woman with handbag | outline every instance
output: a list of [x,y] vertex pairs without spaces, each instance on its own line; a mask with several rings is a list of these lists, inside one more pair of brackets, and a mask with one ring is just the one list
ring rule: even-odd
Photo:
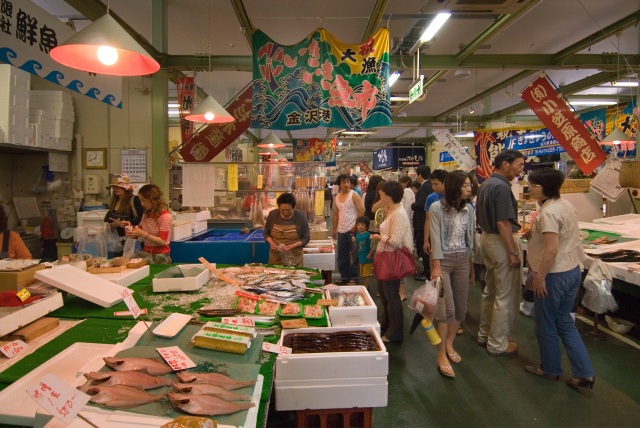
[[448,174],[444,181],[445,190],[443,199],[433,204],[429,211],[432,268],[431,273],[432,281],[441,276],[444,294],[445,314],[437,318],[438,323],[436,328],[442,340],[438,347],[436,362],[441,375],[455,379],[455,373],[449,362],[460,363],[462,359],[453,346],[457,331],[466,314],[468,294],[473,272],[470,268],[472,264],[473,235],[475,230],[474,217],[474,208],[468,201],[471,195],[471,180],[465,172],[455,171]]
[[109,210],[105,216],[104,221],[109,223],[109,227],[116,231],[120,237],[125,237],[125,226],[137,226],[140,222],[144,211],[139,197],[133,194],[133,187],[128,176],[125,174],[120,175],[114,174],[111,183],[107,188],[111,190],[112,194],[112,198],[109,206]]
[[[384,221],[380,225],[380,234],[371,234],[371,239],[378,243],[374,260],[374,274],[377,280],[379,293],[382,301],[383,317],[381,324],[382,340],[386,342],[402,342],[404,338],[404,322],[402,302],[399,293],[399,287],[401,278],[415,274],[415,261],[413,257],[413,238],[409,232],[411,226],[407,215],[402,205],[403,187],[396,181],[388,181],[383,184],[380,190],[381,205],[387,209]],[[411,263],[413,273],[401,272],[403,269],[411,271]],[[389,264],[380,263],[391,260],[396,261]]]

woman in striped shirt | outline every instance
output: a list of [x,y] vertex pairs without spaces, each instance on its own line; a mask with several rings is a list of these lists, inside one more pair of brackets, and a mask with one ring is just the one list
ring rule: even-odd
[[141,239],[143,242],[143,251],[137,255],[137,257],[146,258],[149,263],[160,264],[166,264],[171,263],[169,241],[172,219],[166,203],[163,198],[163,194],[157,185],[151,184],[147,184],[140,188],[138,195],[145,211],[140,224],[127,232],[127,237]]

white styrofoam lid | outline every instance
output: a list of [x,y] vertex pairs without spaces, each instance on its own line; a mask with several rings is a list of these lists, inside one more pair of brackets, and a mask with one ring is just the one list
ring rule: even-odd
[[106,308],[111,307],[122,301],[121,293],[123,289],[121,286],[102,278],[98,275],[92,274],[67,264],[48,269],[44,269],[36,272],[35,278],[62,290],[79,297]]

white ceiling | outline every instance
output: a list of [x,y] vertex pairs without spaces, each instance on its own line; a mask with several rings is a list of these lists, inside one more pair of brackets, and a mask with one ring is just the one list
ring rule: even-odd
[[[323,27],[346,43],[360,43],[367,32],[388,25],[391,36],[392,70],[402,71],[401,79],[392,87],[392,96],[406,97],[412,80],[412,59],[407,50],[434,14],[441,11],[452,11],[453,16],[430,43],[421,46],[420,73],[425,76],[429,92],[424,101],[395,107],[394,125],[362,140],[351,140],[353,147],[343,160],[370,160],[372,149],[392,142],[425,143],[431,126],[478,128],[488,124],[510,126],[504,116],[518,115],[523,120],[534,119],[522,104],[518,93],[541,72],[545,71],[556,85],[563,87],[608,70],[623,78],[634,71],[625,63],[638,64],[638,26],[640,0],[314,0],[165,0],[168,19],[168,55],[205,56],[209,39],[212,58],[232,55],[231,63],[244,64],[252,53],[246,32],[258,27],[279,44],[296,44],[317,27]],[[111,11],[147,40],[152,40],[152,0],[110,0]],[[54,15],[75,20],[77,30],[90,23],[82,16],[100,15],[100,0],[32,0]],[[250,70],[224,70],[213,66],[213,97],[224,103],[252,80]],[[595,86],[578,83],[576,95],[599,94],[622,98],[636,97],[636,89],[615,89],[603,82]],[[293,132],[295,138],[327,136],[326,128]],[[615,32],[604,33],[608,26],[634,14],[635,19]],[[199,65],[197,84],[207,91],[209,74]],[[552,57],[581,40],[585,42],[561,59]],[[469,78],[454,77],[455,68],[472,70]],[[500,27],[487,37],[478,40],[493,24]],[[186,61],[179,71],[190,73],[196,70]],[[478,47],[467,55],[463,47],[478,42]],[[236,9],[245,10],[248,21],[239,19]],[[574,58],[573,54],[590,54],[595,56]],[[288,137],[283,130],[277,135],[285,141]],[[444,60],[454,60],[453,65],[443,66]],[[498,60],[492,55],[509,55]],[[441,70],[438,79],[429,79]],[[527,69],[529,74],[517,76]],[[476,111],[471,115],[469,105]]]

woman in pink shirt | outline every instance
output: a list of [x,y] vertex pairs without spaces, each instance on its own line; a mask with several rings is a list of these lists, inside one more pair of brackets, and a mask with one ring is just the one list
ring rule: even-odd
[[140,224],[127,232],[127,237],[141,239],[143,242],[143,251],[136,256],[146,258],[149,263],[162,264],[166,264],[171,263],[169,241],[172,219],[162,193],[157,185],[149,184],[141,187],[138,194],[143,207],[145,211]]

